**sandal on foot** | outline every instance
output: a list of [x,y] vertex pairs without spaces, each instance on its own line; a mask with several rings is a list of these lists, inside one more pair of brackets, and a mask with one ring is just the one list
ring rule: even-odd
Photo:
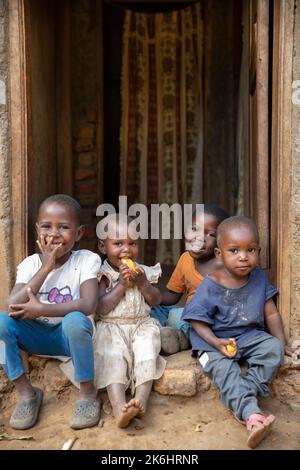
[[81,429],[96,426],[100,419],[100,413],[101,405],[100,400],[97,399],[93,401],[80,399],[76,401],[74,409],[73,414],[70,420],[70,427],[73,429]]
[[260,414],[252,414],[246,422],[247,429],[250,433],[247,441],[247,445],[252,449],[256,448],[258,444],[260,444],[265,437],[270,433],[275,418],[272,414],[266,417]]
[[34,426],[38,418],[40,408],[42,403],[43,395],[43,391],[36,387],[34,388],[35,394],[34,398],[28,399],[22,399],[18,401],[14,410],[11,416],[9,423],[11,427],[15,429],[22,430],[28,429]]

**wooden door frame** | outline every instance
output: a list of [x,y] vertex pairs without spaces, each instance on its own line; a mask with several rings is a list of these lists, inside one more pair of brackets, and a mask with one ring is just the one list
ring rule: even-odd
[[294,0],[274,0],[273,32],[273,47],[272,120],[271,167],[271,229],[270,233],[271,257],[271,276],[279,291],[278,307],[283,319],[286,336],[290,337],[291,294],[292,296],[291,254],[291,185],[292,145],[292,103],[293,53],[294,5]]
[[[294,0],[275,0],[274,5],[274,32],[273,63],[272,134],[271,163],[271,275],[277,286],[280,293],[279,300],[279,308],[285,324],[285,330],[288,337],[290,330],[291,284],[290,242],[291,238],[290,219],[292,140],[292,104],[291,99],[292,85],[292,65],[294,10]],[[27,27],[26,5],[28,0],[9,0],[10,71],[11,142],[11,178],[13,231],[13,269],[27,255],[28,239],[28,200],[29,188],[27,187],[28,175],[27,169],[31,143],[30,138],[30,113],[31,109],[30,94],[30,52],[26,35]],[[264,154],[258,158],[267,158]]]
[[28,17],[26,8],[27,0],[9,0],[9,41],[10,103],[11,127],[11,194],[12,216],[13,225],[12,229],[13,245],[13,271],[14,273],[19,262],[27,256],[28,248],[28,155],[30,154],[31,138],[30,140],[31,114],[30,77],[29,70],[30,52],[26,35],[28,24]]
[[252,0],[250,3],[250,55],[250,103],[249,107],[250,117],[250,147],[249,151],[250,159],[250,215],[256,221],[260,235],[261,251],[260,257],[261,265],[264,269],[269,269],[270,265],[269,252],[269,219],[270,215],[269,202],[269,177],[269,156],[270,152],[269,147],[269,83],[268,79],[269,69],[269,0]]

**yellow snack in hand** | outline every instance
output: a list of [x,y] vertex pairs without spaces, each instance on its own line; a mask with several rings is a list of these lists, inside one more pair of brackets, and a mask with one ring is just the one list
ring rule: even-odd
[[227,348],[228,353],[233,354],[235,353],[237,349],[235,339],[233,338],[229,338],[229,341],[233,344],[226,345],[226,350]]
[[135,272],[137,272],[136,265],[132,259],[128,257],[124,257],[121,259],[122,263],[123,263],[127,265],[127,267]]

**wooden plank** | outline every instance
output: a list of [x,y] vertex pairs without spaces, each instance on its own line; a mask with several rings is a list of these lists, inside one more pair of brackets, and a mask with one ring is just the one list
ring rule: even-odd
[[288,339],[290,335],[291,289],[292,282],[290,261],[291,233],[291,222],[290,218],[291,206],[291,173],[292,151],[292,103],[291,99],[292,93],[291,87],[293,75],[293,36],[294,14],[294,0],[275,0],[274,5],[274,23],[273,68],[272,133],[271,170],[271,271],[272,280],[276,283],[279,292],[278,307],[284,322],[284,330]]
[[25,4],[24,0],[10,0],[9,7],[10,67],[10,93],[11,99],[10,103],[11,115],[11,150],[12,154],[11,165],[12,198],[13,238],[13,267],[14,271],[22,259],[27,255],[28,233],[27,219],[28,211],[27,172],[28,138],[28,115],[27,110],[31,96],[28,92],[29,70],[26,54],[26,40],[25,27],[26,23]]
[[71,94],[70,33],[70,5],[69,0],[61,0],[56,3],[57,13],[57,34],[56,61],[57,105],[57,189],[59,193],[73,195],[73,175],[72,152],[72,138],[71,115]]
[[269,118],[269,98],[268,94],[269,52],[269,0],[259,0],[256,2],[252,2],[250,15],[252,28],[251,49],[250,57],[252,57],[250,72],[250,89],[254,90],[250,100],[250,113],[251,117],[250,140],[251,170],[250,174],[251,188],[251,203],[250,207],[251,215],[256,222],[260,233],[261,255],[260,260],[263,268],[269,268],[269,141],[269,126],[268,122]]

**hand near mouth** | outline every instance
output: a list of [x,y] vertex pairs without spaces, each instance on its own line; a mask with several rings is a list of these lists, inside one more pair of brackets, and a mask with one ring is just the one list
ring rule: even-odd
[[54,244],[53,241],[53,236],[49,236],[47,240],[46,237],[40,236],[38,237],[40,238],[36,241],[41,252],[42,258],[42,266],[49,272],[55,268],[56,263],[58,256],[58,251],[59,249],[62,245],[62,243]]

